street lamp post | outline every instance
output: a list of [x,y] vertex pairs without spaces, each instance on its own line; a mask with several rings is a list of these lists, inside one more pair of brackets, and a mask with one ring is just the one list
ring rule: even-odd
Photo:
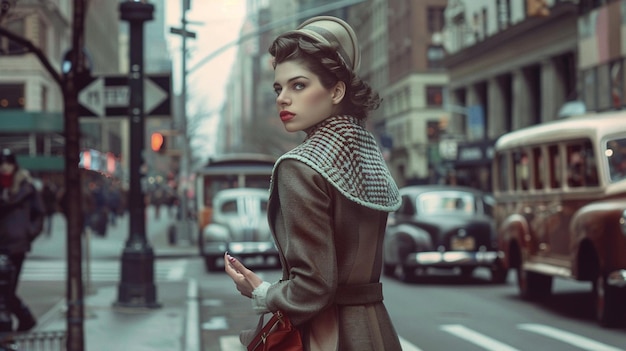
[[121,281],[118,287],[118,298],[115,305],[119,307],[133,307],[156,308],[161,306],[156,301],[156,288],[154,282],[154,253],[146,238],[145,203],[142,187],[143,157],[145,142],[144,107],[144,68],[144,22],[153,19],[154,5],[145,2],[127,1],[119,4],[121,19],[129,22],[130,30],[129,54],[130,64],[128,81],[130,94],[129,108],[130,128],[130,179],[128,200],[130,213],[130,233],[122,254],[121,271]]

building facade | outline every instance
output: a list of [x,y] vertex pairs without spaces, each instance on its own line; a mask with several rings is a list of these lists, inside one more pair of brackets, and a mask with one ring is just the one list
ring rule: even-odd
[[[14,150],[24,167],[36,172],[59,172],[63,170],[64,139],[63,134],[63,94],[59,84],[36,56],[19,43],[0,35],[0,54],[2,62],[0,66],[0,131],[0,145]],[[1,27],[32,43],[48,61],[51,67],[60,75],[65,66],[63,62],[71,46],[72,22],[71,0],[58,0],[45,3],[32,0],[17,1],[17,6],[10,9],[0,22]],[[85,24],[85,50],[87,57],[87,63],[93,75],[119,72],[117,27],[118,13],[118,3],[100,0],[88,2]],[[82,140],[84,149],[99,148],[102,135],[98,126],[86,121],[81,124]]]
[[[598,37],[606,31],[598,30],[594,36],[583,33],[599,26],[608,29],[606,24],[593,19],[602,18],[602,12],[613,6],[618,15],[623,1],[577,1],[561,0],[529,1],[521,0],[473,1],[451,0],[446,12],[446,25],[444,40],[447,53],[445,64],[450,80],[448,87],[448,108],[452,113],[444,139],[440,142],[445,164],[458,181],[490,191],[492,147],[498,137],[510,131],[559,118],[559,110],[568,101],[583,100],[592,111],[602,104],[607,109],[609,102],[596,96],[596,84],[591,88],[590,82],[603,75],[607,94],[611,90],[608,70],[618,66],[607,62],[604,68],[596,68],[602,61],[597,59],[600,40],[607,39]],[[616,19],[613,28],[618,29],[619,25]]]

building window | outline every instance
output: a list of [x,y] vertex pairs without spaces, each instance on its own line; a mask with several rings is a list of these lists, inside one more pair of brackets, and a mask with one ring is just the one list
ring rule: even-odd
[[431,33],[442,32],[444,25],[444,13],[445,7],[428,7],[427,13],[428,15],[427,21],[428,27],[428,31]]
[[[0,55],[5,54],[21,54],[26,52],[25,48],[21,45],[5,37],[0,36]],[[25,37],[25,23],[23,18],[11,20],[6,23],[5,28],[17,35],[21,37]]]
[[443,104],[443,87],[441,86],[427,86],[426,89],[426,96],[427,106],[430,107],[441,107]]
[[496,5],[497,10],[498,14],[498,30],[503,30],[507,28],[511,23],[511,0],[497,0]]
[[487,37],[488,35],[488,20],[487,13],[488,15],[487,9],[485,6],[482,10],[481,17],[482,33],[483,39]]
[[596,110],[598,107],[598,100],[597,96],[598,88],[597,83],[598,85],[597,73],[596,66],[582,72],[583,78],[583,98],[586,106],[588,110]]
[[427,50],[427,56],[428,68],[443,68],[443,62],[442,62],[445,57],[445,51],[443,46],[437,45],[430,45]]
[[579,5],[579,12],[582,14],[592,11],[592,10],[601,6],[606,3],[607,3],[607,0],[580,0]]
[[25,105],[25,97],[24,99],[25,89],[24,84],[0,84],[0,110],[7,109],[18,109],[23,110]]
[[611,100],[612,107],[616,109],[621,107],[625,103],[623,98],[624,94],[623,79],[624,81],[623,68],[623,61],[615,61],[610,64],[610,68]]
[[45,54],[48,54],[48,45],[47,34],[48,32],[46,24],[43,20],[40,19],[39,22],[39,47],[41,51]]

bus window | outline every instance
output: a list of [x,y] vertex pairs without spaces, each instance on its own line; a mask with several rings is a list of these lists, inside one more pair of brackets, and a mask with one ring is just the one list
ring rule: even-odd
[[606,147],[605,156],[608,158],[609,164],[610,177],[611,181],[618,181],[622,179],[626,178],[626,138],[620,138],[618,139],[613,139],[608,141]]
[[515,170],[514,174],[516,178],[515,187],[516,190],[529,190],[529,175],[530,177],[528,156],[525,151],[515,151],[513,155],[514,155],[515,165]]
[[508,164],[507,160],[508,160],[507,154],[503,153],[499,153],[496,159],[498,183],[497,185],[499,190],[503,192],[509,190],[509,179]]
[[544,178],[546,173],[545,172],[546,168],[545,166],[545,162],[542,156],[542,151],[540,147],[536,147],[532,149],[533,159],[533,165],[532,169],[533,171],[534,185],[534,189],[541,190],[546,183]]
[[567,145],[567,167],[568,185],[571,187],[598,186],[597,167],[590,141],[586,141],[583,143],[579,143]]
[[549,161],[548,170],[550,181],[550,188],[556,189],[561,187],[561,180],[562,178],[561,165],[559,157],[559,150],[558,145],[551,145],[548,149],[548,159]]

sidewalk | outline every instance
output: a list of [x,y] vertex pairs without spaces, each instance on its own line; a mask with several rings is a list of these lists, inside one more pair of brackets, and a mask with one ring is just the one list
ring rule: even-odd
[[[84,313],[83,328],[85,351],[131,350],[136,351],[161,350],[166,351],[199,351],[199,331],[197,286],[195,280],[179,281],[156,282],[156,301],[160,306],[155,308],[141,307],[124,307],[114,306],[118,296],[118,283],[99,283],[92,292],[84,291]],[[66,306],[66,281],[60,282],[25,282],[19,286],[19,294],[31,307],[38,317],[38,326],[30,333],[35,334],[53,331],[65,331],[67,327]],[[147,208],[146,237],[154,252],[155,260],[174,257],[187,257],[197,255],[197,247],[185,240],[179,240],[176,245],[169,245],[168,230],[175,221],[164,213],[159,219],[154,218],[154,208]],[[83,243],[89,250],[83,249],[83,260],[88,256],[91,260],[120,259],[128,234],[128,214],[115,227],[110,227],[105,238],[94,235],[87,236]],[[27,259],[34,260],[66,259],[66,219],[59,215],[54,218],[52,235],[48,238],[44,232],[34,243],[33,248]],[[64,345],[59,350],[66,350]],[[45,349],[52,351],[57,349]]]

